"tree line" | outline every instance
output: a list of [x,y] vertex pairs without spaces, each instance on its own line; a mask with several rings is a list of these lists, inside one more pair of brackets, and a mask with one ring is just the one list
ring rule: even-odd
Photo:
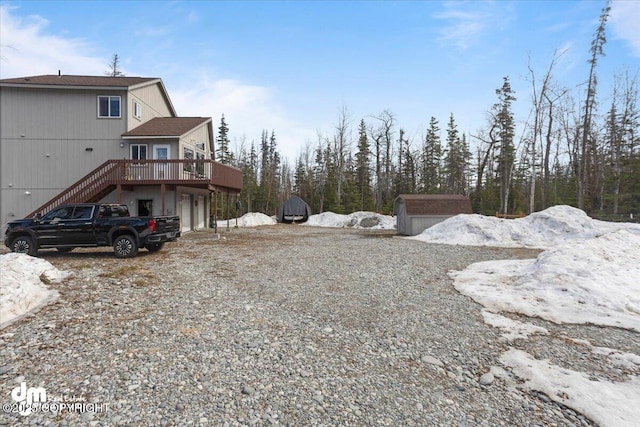
[[[331,133],[318,135],[317,143],[307,143],[293,162],[279,156],[276,131],[263,131],[258,142],[241,140],[233,151],[229,139],[229,128],[223,115],[216,140],[215,160],[243,169],[244,187],[240,196],[244,212],[275,213],[280,203],[295,193],[310,205],[314,213],[329,211],[347,213],[361,210],[391,213],[394,199],[404,193],[463,194],[471,198],[474,212],[486,214],[526,214],[559,204],[577,206],[593,216],[626,218],[640,211],[640,113],[638,109],[638,76],[628,72],[615,76],[612,92],[601,98],[597,84],[597,65],[606,44],[605,29],[611,6],[608,1],[603,9],[589,51],[586,89],[563,87],[554,77],[554,69],[563,53],[556,52],[541,77],[529,64],[527,77],[531,85],[529,117],[523,122],[517,136],[513,107],[517,98],[508,76],[502,77],[502,84],[496,88],[496,101],[488,110],[486,125],[474,134],[460,133],[453,112],[442,125],[438,118],[430,117],[426,131],[419,141],[409,140],[397,117],[390,110],[355,120],[343,106]],[[599,105],[598,98],[610,99],[609,105]],[[576,101],[583,94],[584,101]]]

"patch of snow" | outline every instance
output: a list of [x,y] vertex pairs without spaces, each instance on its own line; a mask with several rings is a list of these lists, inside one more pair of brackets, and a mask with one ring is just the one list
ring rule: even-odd
[[516,339],[525,339],[532,335],[537,334],[546,335],[549,333],[547,329],[542,327],[514,320],[486,310],[481,311],[485,323],[504,331],[503,336],[507,341],[512,341]]
[[54,290],[49,289],[45,282],[58,283],[68,276],[68,273],[57,269],[45,260],[29,256],[25,254],[11,253],[0,255],[0,330],[6,326],[21,317],[57,299],[58,293]]
[[615,427],[638,426],[637,422],[640,417],[640,406],[631,402],[637,402],[640,395],[640,377],[630,377],[629,381],[615,383],[604,379],[592,379],[589,374],[574,371],[550,364],[547,360],[538,360],[522,350],[510,349],[500,357],[501,363],[510,367],[517,376],[525,381],[521,388],[543,392],[551,399],[569,407],[585,415],[600,425]]
[[396,218],[392,216],[383,215],[373,212],[359,211],[347,215],[330,212],[325,212],[310,216],[305,225],[312,226],[326,227],[345,228],[370,229],[396,229]]
[[620,230],[580,242],[576,241],[559,245],[542,253],[534,260],[518,260],[490,261],[473,264],[461,272],[451,272],[456,289],[494,312],[507,311],[545,319],[557,323],[593,324],[626,328],[640,332],[640,236],[624,230]]
[[[277,223],[276,219],[262,213],[250,212],[238,218],[237,219],[237,223],[238,227],[253,227],[267,225],[273,225]],[[216,225],[220,228],[223,228],[227,226],[227,219],[223,220],[218,220]],[[229,219],[229,224],[231,228],[236,226],[236,218],[231,219]]]

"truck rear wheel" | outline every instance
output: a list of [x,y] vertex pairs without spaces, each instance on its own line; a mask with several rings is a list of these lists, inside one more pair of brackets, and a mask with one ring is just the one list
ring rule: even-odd
[[127,258],[136,256],[138,251],[138,247],[133,237],[129,235],[121,235],[114,240],[113,247],[115,256],[119,258]]
[[162,243],[156,243],[148,244],[144,247],[150,252],[155,252],[159,251],[163,248],[164,244],[164,242],[160,242]]
[[19,253],[23,253],[32,256],[36,255],[38,251],[36,247],[32,238],[28,236],[20,236],[15,238],[12,242],[10,246],[12,252]]

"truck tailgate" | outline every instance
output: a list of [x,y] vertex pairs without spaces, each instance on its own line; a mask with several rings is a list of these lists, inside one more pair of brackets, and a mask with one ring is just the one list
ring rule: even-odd
[[180,232],[180,220],[179,216],[158,216],[153,218],[156,222],[156,233],[161,233]]

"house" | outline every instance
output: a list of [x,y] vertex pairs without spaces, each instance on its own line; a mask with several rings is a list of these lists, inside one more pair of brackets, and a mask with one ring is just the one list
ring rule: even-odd
[[312,213],[310,207],[304,200],[297,196],[293,195],[280,205],[277,212],[277,221],[281,223],[306,222]]
[[45,212],[63,203],[98,202],[127,204],[132,215],[180,215],[183,231],[207,227],[211,200],[215,192],[236,196],[242,188],[242,174],[240,170],[213,161],[214,135],[211,117],[179,117],[160,78],[59,75],[46,75],[0,80],[0,220],[2,224],[14,219]]
[[394,201],[394,214],[397,218],[397,230],[399,234],[408,235],[415,235],[419,234],[426,229],[450,217],[460,214],[473,214],[469,197],[461,195],[439,194],[401,194]]

